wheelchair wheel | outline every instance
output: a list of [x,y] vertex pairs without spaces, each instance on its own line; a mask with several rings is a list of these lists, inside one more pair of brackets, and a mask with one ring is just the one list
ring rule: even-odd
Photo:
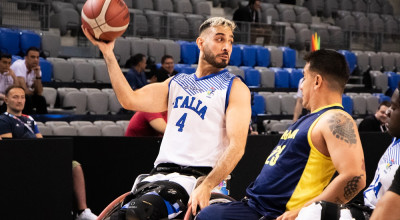
[[109,218],[113,213],[121,208],[123,204],[123,202],[126,197],[127,196],[131,194],[131,192],[128,192],[123,194],[117,198],[106,207],[100,214],[97,219],[98,220],[105,220],[109,219]]
[[210,205],[215,204],[226,203],[236,201],[235,199],[231,197],[224,194],[218,193],[211,193],[210,200]]

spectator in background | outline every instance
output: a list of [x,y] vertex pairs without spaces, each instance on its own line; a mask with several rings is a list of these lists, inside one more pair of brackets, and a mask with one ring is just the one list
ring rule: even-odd
[[[5,92],[5,101],[7,105],[7,111],[0,115],[0,137],[11,138],[43,138],[34,120],[31,116],[22,114],[25,103],[25,92],[23,86],[14,85],[7,88]],[[96,217],[87,206],[86,202],[85,183],[82,169],[79,163],[75,161],[72,162],[73,187],[76,198],[78,213],[76,220],[94,220],[98,218]]]
[[167,111],[163,112],[157,113],[137,112],[136,112],[131,119],[128,126],[126,131],[125,136],[130,136],[134,137],[143,136],[162,136],[164,133],[166,128],[167,116]]
[[[4,54],[0,54],[0,102],[1,104],[4,100],[5,96],[5,90],[10,86],[17,84],[17,78],[11,68],[10,70],[11,62],[12,58],[10,54],[8,54],[2,53]],[[0,113],[2,113],[6,111],[7,107],[4,103],[0,108]]]
[[362,132],[386,132],[386,128],[385,125],[387,122],[388,116],[387,118],[386,112],[389,107],[390,107],[390,103],[387,101],[383,101],[379,106],[375,114],[367,116],[360,124],[359,127],[359,131]]
[[174,60],[172,56],[170,55],[164,55],[161,60],[161,68],[157,70],[156,76],[158,82],[162,82],[169,78],[170,77],[175,75],[178,73],[175,69],[174,71]]
[[125,75],[126,78],[129,84],[133,90],[139,89],[148,84],[147,82],[146,75],[144,71],[146,69],[147,63],[146,56],[142,54],[139,53],[130,58],[131,64],[129,72]]
[[[39,49],[35,47],[29,47],[25,59],[21,60],[16,60],[11,66],[11,68],[14,72],[17,78],[19,84],[24,88],[26,96],[26,100],[25,107],[23,113],[28,115],[33,113],[40,114],[48,114],[47,110],[46,101],[42,94],[43,88],[41,80],[41,75],[42,75],[39,63]],[[32,109],[36,108],[35,113]]]
[[248,5],[244,7],[240,7],[235,11],[233,15],[233,19],[234,21],[251,22],[259,22],[259,12],[258,12],[261,8],[261,1],[259,0],[249,0],[249,4]]

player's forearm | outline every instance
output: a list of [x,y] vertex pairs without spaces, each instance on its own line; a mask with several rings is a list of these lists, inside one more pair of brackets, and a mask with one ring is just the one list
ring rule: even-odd
[[228,148],[220,158],[217,162],[216,166],[213,169],[203,182],[203,184],[210,188],[211,189],[218,185],[221,181],[225,179],[233,170],[242,157],[244,153],[245,149],[245,142],[244,140],[244,144],[240,144],[236,145],[232,143],[230,144]]
[[360,171],[359,173],[343,174],[339,174],[325,189],[321,194],[305,204],[306,206],[314,202],[323,200],[331,202],[340,204],[344,204],[348,202],[352,199],[365,187],[366,183],[366,177],[365,172]]

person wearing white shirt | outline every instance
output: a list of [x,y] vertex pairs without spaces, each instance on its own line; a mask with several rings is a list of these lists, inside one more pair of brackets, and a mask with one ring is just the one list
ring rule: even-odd
[[[27,51],[25,59],[16,61],[11,65],[11,69],[15,72],[19,84],[24,88],[26,95],[26,102],[25,107],[23,111],[24,114],[47,114],[46,100],[42,95],[43,88],[41,80],[41,71],[39,63],[39,49],[35,47],[30,47]],[[37,108],[34,113],[33,108]]]

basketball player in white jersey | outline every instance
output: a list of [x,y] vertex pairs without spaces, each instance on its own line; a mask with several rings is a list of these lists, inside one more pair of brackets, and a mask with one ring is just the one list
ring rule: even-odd
[[[140,89],[133,91],[123,75],[113,52],[115,41],[106,43],[95,40],[85,29],[83,30],[88,39],[101,50],[107,65],[112,85],[120,103],[125,109],[148,112],[162,112],[168,110],[168,122],[158,157],[155,162],[155,167],[171,166],[199,168],[210,171],[204,180],[195,190],[191,191],[190,187],[184,184],[189,180],[181,175],[176,182],[183,186],[189,195],[187,217],[191,213],[195,214],[198,205],[201,209],[208,206],[211,192],[234,168],[244,153],[251,113],[250,91],[242,81],[224,69],[228,64],[232,50],[234,23],[224,18],[216,17],[207,20],[200,26],[199,35],[196,42],[200,51],[198,66],[195,74],[179,74],[163,82],[150,84]],[[151,213],[144,217],[154,218]],[[171,212],[167,216],[171,218]]]

